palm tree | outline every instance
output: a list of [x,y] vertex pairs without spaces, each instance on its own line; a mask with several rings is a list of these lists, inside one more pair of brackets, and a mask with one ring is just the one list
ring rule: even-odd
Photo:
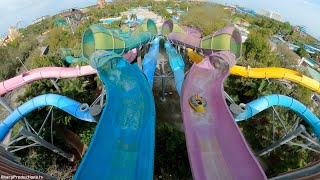
[[135,14],[131,14],[130,16],[130,20],[137,20],[137,15]]

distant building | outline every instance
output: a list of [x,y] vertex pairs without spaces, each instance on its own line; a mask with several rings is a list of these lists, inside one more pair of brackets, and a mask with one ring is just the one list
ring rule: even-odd
[[273,19],[278,21],[282,21],[282,16],[278,13],[273,12],[268,10],[263,10],[265,9],[261,10],[257,13],[260,15]]
[[320,65],[316,62],[316,61],[311,58],[307,57],[305,57],[307,58],[303,57],[300,62],[299,65],[306,67],[308,66],[312,68],[315,68]]
[[50,18],[50,16],[48,15],[44,16],[41,17],[36,19],[37,20],[32,21],[31,25],[32,24],[36,24],[41,22],[46,19]]
[[68,25],[70,25],[74,24],[79,25],[84,15],[83,12],[78,9],[75,9],[74,8],[66,10],[59,14],[61,17],[65,18]]
[[22,35],[19,31],[19,30],[14,27],[11,26],[8,30],[8,35],[4,36],[5,37],[0,38],[0,47],[5,46],[9,43],[22,36]]
[[104,0],[98,0],[99,8],[104,8],[106,4],[106,1]]
[[7,30],[9,31],[8,36],[10,42],[14,41],[15,39],[21,36],[21,33],[18,31],[19,30],[14,27],[11,27]]
[[47,54],[49,50],[49,46],[41,46],[40,48],[39,46],[40,54],[41,56],[46,55],[47,55]]
[[8,45],[6,44],[10,42],[10,41],[8,37],[8,35],[3,36],[5,37],[0,38],[0,47]]

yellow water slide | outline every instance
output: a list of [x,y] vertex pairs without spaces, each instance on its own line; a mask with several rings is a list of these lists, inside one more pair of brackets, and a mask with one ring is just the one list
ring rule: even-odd
[[[291,81],[304,86],[318,93],[320,93],[320,82],[295,71],[289,69],[272,67],[268,68],[254,68],[238,66],[235,66],[231,68],[230,73],[232,75],[240,76],[248,78],[262,78],[283,79]],[[188,55],[191,61],[197,63],[201,62],[204,58],[203,56],[197,53],[193,50],[192,49],[188,49]]]

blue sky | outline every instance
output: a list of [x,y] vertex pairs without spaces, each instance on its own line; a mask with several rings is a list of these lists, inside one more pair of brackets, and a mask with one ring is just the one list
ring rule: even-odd
[[[11,25],[15,25],[18,21],[23,21],[25,25],[29,24],[35,19],[42,16],[47,15],[54,15],[62,10],[74,7],[78,7],[78,8],[92,5],[97,3],[97,0],[0,0],[0,36],[7,32],[8,27]],[[257,10],[262,9],[267,9],[279,13],[283,16],[285,21],[288,21],[292,24],[305,25],[309,33],[319,39],[320,35],[320,0],[210,0],[222,4],[236,4]]]
[[279,13],[282,15],[284,21],[289,21],[293,25],[305,25],[307,28],[307,32],[316,38],[320,40],[320,0],[212,0],[210,1],[222,4],[228,3],[226,4],[235,4],[250,8],[257,10],[264,9]]
[[7,32],[7,30],[11,25],[15,26],[17,22],[22,21],[25,25],[29,25],[32,21],[39,17],[46,15],[52,15],[56,14],[65,9],[76,7],[81,8],[79,7],[84,7],[92,5],[97,4],[97,0],[0,0],[0,36]]

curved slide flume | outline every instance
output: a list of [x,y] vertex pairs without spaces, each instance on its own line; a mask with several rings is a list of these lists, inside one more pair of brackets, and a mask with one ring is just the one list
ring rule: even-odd
[[140,46],[149,42],[155,38],[157,34],[157,29],[156,25],[153,20],[149,19],[145,19],[137,28],[126,36],[121,36],[113,31],[109,29],[107,29],[103,26],[98,24],[94,24],[89,27],[83,34],[82,39],[82,57],[76,58],[72,56],[67,56],[64,58],[67,63],[71,64],[79,62],[84,62],[88,61],[90,57],[94,52],[98,50],[102,50],[114,52],[118,54],[123,54],[124,58],[128,60],[130,63],[134,60],[137,55],[137,48],[142,47]]
[[264,96],[250,102],[245,105],[245,110],[239,114],[235,116],[235,121],[240,121],[248,119],[261,112],[273,106],[279,106],[287,108],[295,112],[296,113],[308,123],[318,138],[320,138],[320,122],[319,118],[315,115],[304,105],[298,101],[291,97],[286,96],[277,94],[273,94],[273,95]]
[[[185,80],[176,77],[174,73],[176,81],[183,81],[183,85],[181,95],[181,109],[183,116],[189,159],[192,170],[193,178],[197,180],[214,179],[237,179],[242,180],[253,179],[257,180],[262,179],[267,179],[262,169],[252,153],[231,114],[225,101],[223,93],[223,83],[229,74],[229,66],[235,65],[235,55],[225,51],[223,52],[215,53],[198,64],[193,64]],[[189,104],[189,98],[197,93],[205,98],[208,106],[204,113],[197,113]],[[169,63],[175,70],[175,63]],[[182,77],[184,73],[177,75]]]
[[236,58],[241,58],[241,35],[239,31],[235,28],[230,26],[231,27],[226,27],[212,34],[202,38],[194,37],[196,36],[189,35],[177,24],[171,20],[168,20],[164,22],[162,30],[162,34],[166,36],[167,40],[173,43],[176,43],[182,46],[189,48],[196,49],[206,55],[210,55],[215,52],[221,51],[221,50],[233,52],[236,56]]
[[97,51],[89,63],[98,70],[99,75],[107,88],[107,101],[87,151],[73,179],[135,179],[148,180],[153,178],[153,170],[155,127],[155,104],[150,86],[146,78],[136,64],[130,64],[123,58],[111,52],[105,52]]
[[170,65],[171,68],[174,73],[175,82],[177,91],[180,96],[181,94],[181,90],[185,75],[184,74],[184,66],[185,68],[184,62],[180,54],[177,53],[176,50],[169,41],[166,41],[165,44],[166,52],[169,57],[169,61]]
[[48,67],[38,68],[24,73],[10,79],[0,82],[0,95],[2,95],[16,88],[20,87],[37,80],[52,78],[69,78],[80,77],[94,74],[98,74],[96,70],[89,66],[80,66],[82,67],[76,66],[78,67],[71,67],[67,68],[61,67]]
[[159,45],[160,37],[158,37],[153,40],[150,48],[148,52],[144,57],[143,61],[142,62],[142,67],[143,71],[147,78],[151,88],[152,88],[153,84],[154,74],[156,67],[158,58],[159,50]]
[[276,67],[270,68],[250,68],[239,66],[235,66],[231,68],[230,73],[233,75],[245,77],[250,78],[266,78],[283,79],[291,81],[306,87],[318,93],[320,93],[320,82],[317,81],[302,74],[292,70],[283,68],[274,68]]
[[89,59],[91,55],[97,50],[101,50],[110,51],[118,54],[122,54],[136,48],[140,48],[140,46],[149,42],[153,40],[157,35],[157,28],[153,20],[149,19],[146,19],[126,38],[118,35],[107,29],[101,25],[95,24],[91,25],[84,33],[82,39],[82,56]]
[[[264,68],[250,68],[239,66],[233,66],[230,70],[230,75],[240,76],[248,78],[262,78],[283,79],[291,81],[304,86],[318,93],[320,93],[320,82],[302,74],[298,72],[289,69],[272,67]],[[192,49],[188,49],[188,55],[191,61],[197,63],[201,62],[204,58],[204,57],[200,55],[193,50]]]
[[54,106],[60,109],[81,120],[87,121],[90,122],[96,122],[92,116],[91,116],[89,111],[90,109],[88,105],[86,104],[82,104],[67,97],[55,94],[44,94],[46,95],[41,95],[31,99],[20,106],[16,109],[5,119],[1,122],[0,123],[0,142],[3,140],[11,128],[20,120],[26,115],[32,111],[38,108],[46,106]]

